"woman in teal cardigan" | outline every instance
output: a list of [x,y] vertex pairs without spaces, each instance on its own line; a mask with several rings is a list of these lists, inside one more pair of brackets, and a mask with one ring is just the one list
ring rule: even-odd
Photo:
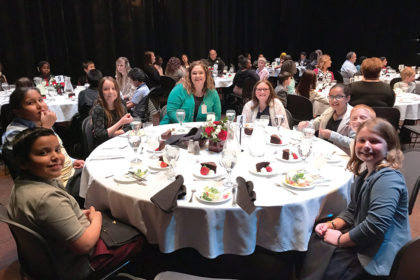
[[221,105],[218,93],[215,89],[214,82],[208,69],[207,65],[200,61],[194,61],[188,69],[183,82],[174,87],[169,95],[167,105],[167,113],[159,124],[177,123],[176,114],[177,109],[185,109],[185,118],[184,122],[206,121],[207,112],[214,112],[216,116],[216,120],[220,120],[221,116]]

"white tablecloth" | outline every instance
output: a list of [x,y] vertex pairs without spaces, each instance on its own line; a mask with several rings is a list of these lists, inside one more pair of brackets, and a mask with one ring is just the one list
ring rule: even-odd
[[[191,173],[199,171],[199,162],[210,161],[219,162],[220,155],[201,150],[200,156],[194,156],[183,149],[175,171],[184,176],[187,193],[186,198],[178,201],[178,207],[173,213],[167,214],[162,211],[149,200],[152,196],[169,184],[166,173],[148,174],[147,185],[131,184],[119,184],[112,180],[116,176],[127,172],[133,154],[126,137],[120,136],[107,141],[96,149],[86,161],[82,176],[80,195],[86,198],[86,206],[92,205],[99,209],[110,209],[113,215],[137,227],[147,238],[150,243],[158,243],[162,252],[169,253],[181,248],[190,247],[194,248],[206,257],[213,258],[223,254],[250,255],[254,250],[256,245],[278,252],[292,250],[305,251],[315,219],[330,213],[336,214],[346,207],[349,197],[349,188],[352,178],[352,174],[344,170],[344,164],[348,158],[343,156],[339,164],[327,164],[320,173],[332,180],[328,187],[316,187],[310,190],[296,190],[297,196],[274,184],[281,182],[281,175],[270,178],[260,177],[251,174],[248,169],[255,168],[255,162],[270,160],[273,169],[282,171],[301,168],[303,163],[283,163],[275,159],[274,152],[280,153],[284,147],[276,147],[266,144],[266,156],[259,158],[252,158],[248,152],[250,136],[243,136],[243,151],[231,178],[240,176],[253,181],[257,198],[255,202],[256,210],[250,215],[237,206],[233,207],[230,201],[217,205],[205,205],[194,199],[192,203],[187,202],[191,195],[191,188],[217,185],[223,182],[198,180]],[[314,150],[318,151],[344,153],[328,142],[318,139],[314,144]],[[101,155],[122,155],[126,158],[107,160],[90,160]],[[151,161],[149,151],[142,154],[143,164],[140,168],[146,168]],[[160,134],[173,124],[153,128]],[[292,131],[281,130],[283,141],[288,142],[286,135]],[[218,165],[218,172],[222,172],[222,168]],[[110,175],[114,177],[105,178]]]
[[420,95],[409,93],[401,93],[396,96],[396,100],[394,106],[395,108],[399,109],[401,116],[400,115],[400,120],[406,120],[404,119],[413,120],[419,120],[420,118]]
[[223,88],[231,86],[233,84],[233,80],[235,75],[235,73],[231,73],[229,74],[224,74],[223,77],[215,77],[214,80],[216,89],[217,88]]

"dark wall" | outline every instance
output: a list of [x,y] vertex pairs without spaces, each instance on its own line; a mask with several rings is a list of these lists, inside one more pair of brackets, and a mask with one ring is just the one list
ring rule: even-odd
[[52,73],[69,75],[76,77],[82,74],[81,61],[88,59],[94,60],[98,68],[108,75],[115,75],[115,59],[120,56],[128,57],[132,66],[141,66],[144,51],[153,50],[166,60],[171,56],[179,56],[186,52],[192,60],[206,57],[210,48],[215,48],[225,61],[236,64],[238,54],[249,51],[254,58],[262,52],[270,61],[284,51],[296,58],[301,50],[310,51],[319,48],[332,56],[333,68],[338,68],[342,63],[347,52],[354,49],[358,55],[373,56],[387,56],[390,64],[420,65],[420,44],[413,39],[420,38],[420,0],[387,1],[371,0],[320,0],[316,1],[292,0],[260,1],[252,0],[75,0],[2,0],[0,12],[0,57],[5,73],[12,83],[18,77],[36,75],[36,62],[46,59],[52,63]]

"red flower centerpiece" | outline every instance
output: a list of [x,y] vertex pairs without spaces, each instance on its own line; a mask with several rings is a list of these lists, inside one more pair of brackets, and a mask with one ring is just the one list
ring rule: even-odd
[[223,146],[225,141],[227,137],[227,118],[225,118],[220,121],[210,121],[206,123],[206,125],[203,129],[202,133],[202,137],[205,138],[209,139],[209,151],[217,152],[221,152],[223,150]]

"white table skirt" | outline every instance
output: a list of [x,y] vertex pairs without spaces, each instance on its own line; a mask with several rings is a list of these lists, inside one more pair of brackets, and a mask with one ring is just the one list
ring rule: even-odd
[[401,116],[400,115],[400,120],[406,120],[404,119],[412,120],[416,120],[420,119],[420,95],[409,93],[403,93],[397,95],[396,100],[394,106],[395,108],[399,109]]
[[[248,255],[253,253],[256,245],[277,252],[293,250],[303,251],[307,250],[307,245],[315,219],[331,213],[337,214],[346,207],[349,197],[349,189],[353,175],[343,169],[347,158],[343,156],[342,161],[337,165],[327,164],[321,173],[333,181],[326,187],[316,187],[308,191],[298,190],[296,196],[274,184],[281,181],[281,175],[269,178],[255,176],[248,171],[257,162],[269,160],[277,170],[297,169],[302,167],[303,163],[286,164],[274,159],[274,151],[280,152],[285,147],[274,147],[266,144],[266,156],[262,158],[252,158],[248,152],[248,144],[250,137],[243,137],[243,147],[245,151],[241,153],[240,159],[234,169],[232,178],[240,176],[253,181],[257,198],[255,202],[256,210],[250,215],[237,206],[233,207],[229,201],[219,205],[205,205],[194,199],[192,203],[187,202],[191,195],[191,188],[223,183],[203,180],[196,181],[191,173],[199,170],[198,157],[182,150],[176,169],[177,173],[184,176],[187,193],[186,198],[178,201],[178,207],[173,213],[167,214],[162,211],[150,201],[150,198],[169,183],[165,173],[149,174],[147,178],[147,185],[129,184],[117,184],[112,178],[105,178],[111,174],[121,174],[127,172],[133,153],[129,146],[119,150],[128,143],[126,137],[116,137],[99,146],[86,161],[82,176],[80,196],[86,197],[86,206],[94,206],[99,210],[110,209],[113,215],[137,227],[146,237],[149,242],[158,244],[162,252],[169,253],[182,248],[193,247],[202,255],[209,258],[214,258],[222,254]],[[343,153],[336,147],[325,141],[318,139],[314,144],[314,151],[319,151]],[[208,161],[219,162],[220,154],[211,154],[202,149],[199,162]],[[124,159],[102,160],[90,160],[101,155],[125,155]],[[150,161],[150,153],[146,152],[142,156],[143,168],[147,167]],[[155,127],[156,132],[160,133],[174,125]],[[287,136],[291,131],[281,130],[283,141],[287,141]],[[218,165],[218,173],[223,169]],[[115,147],[115,149],[105,149],[103,148]]]
[[233,80],[235,75],[235,73],[230,73],[232,74],[224,74],[223,77],[218,77],[214,78],[215,86],[217,88],[222,88],[229,87],[233,84]]

